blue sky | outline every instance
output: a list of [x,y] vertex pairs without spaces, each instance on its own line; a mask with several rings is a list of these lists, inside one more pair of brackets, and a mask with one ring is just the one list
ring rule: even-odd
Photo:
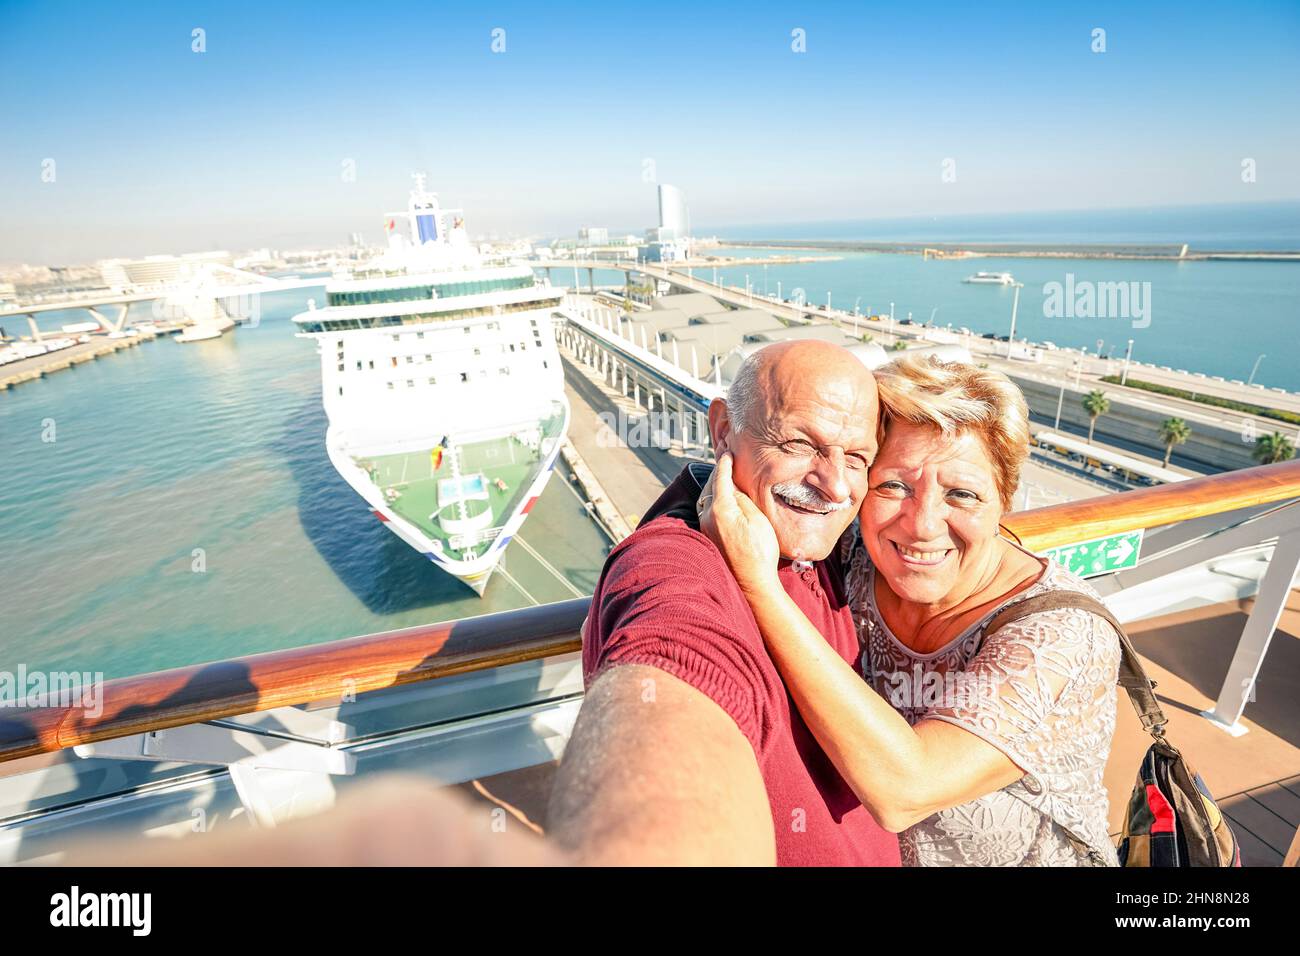
[[[339,242],[354,230],[377,240],[380,213],[403,205],[412,170],[424,170],[446,204],[463,205],[474,233],[570,233],[583,223],[638,230],[655,220],[653,176],[684,189],[697,232],[743,223],[1300,199],[1300,4],[1155,4],[1133,11],[1124,4],[806,5],[802,3],[537,5],[519,4],[20,3],[0,0],[0,261],[74,262],[109,255]],[[193,28],[206,30],[206,53],[191,52]],[[791,51],[794,29],[806,31],[806,53]],[[1256,182],[1240,179],[1245,157],[1256,162]],[[1104,54],[1090,50],[1097,27],[1106,30]],[[505,52],[492,52],[492,30],[504,29]],[[955,182],[941,178],[945,159],[954,160]],[[47,159],[54,159],[54,182],[41,181]],[[341,175],[350,159],[356,181]]]

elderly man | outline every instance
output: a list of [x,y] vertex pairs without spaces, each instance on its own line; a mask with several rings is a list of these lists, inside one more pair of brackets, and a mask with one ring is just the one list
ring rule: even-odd
[[[589,690],[558,776],[550,810],[549,836],[583,862],[620,864],[675,863],[828,865],[898,865],[898,839],[878,826],[834,768],[791,703],[742,593],[722,556],[699,528],[696,510],[710,467],[693,462],[679,474],[630,537],[611,552],[594,595],[584,639],[583,664]],[[876,453],[878,408],[874,377],[848,350],[816,340],[774,344],[753,354],[739,371],[726,400],[714,400],[708,415],[716,453],[733,452],[736,484],[757,504],[775,528],[782,553],[781,582],[839,656],[852,662],[860,650],[832,551],[867,492],[867,469]]]

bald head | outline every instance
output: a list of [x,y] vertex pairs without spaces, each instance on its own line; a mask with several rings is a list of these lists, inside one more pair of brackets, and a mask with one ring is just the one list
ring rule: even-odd
[[717,453],[730,452],[734,455],[733,475],[737,488],[746,493],[770,520],[787,558],[823,559],[855,515],[866,490],[867,468],[877,451],[878,400],[874,376],[856,356],[841,346],[817,340],[796,340],[771,344],[752,354],[741,366],[725,400],[715,400],[709,411],[710,428]]
[[772,402],[779,406],[783,396],[789,396],[795,386],[818,387],[825,382],[835,387],[847,387],[869,393],[874,400],[877,391],[874,376],[858,358],[842,346],[819,340],[797,340],[773,343],[754,352],[743,362],[728,390],[726,400],[732,428],[755,427],[772,409]]

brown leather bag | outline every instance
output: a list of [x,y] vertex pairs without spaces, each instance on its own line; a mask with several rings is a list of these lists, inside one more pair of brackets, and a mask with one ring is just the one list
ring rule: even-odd
[[[1126,691],[1145,730],[1154,741],[1144,758],[1128,805],[1118,856],[1122,867],[1227,867],[1242,866],[1237,839],[1201,778],[1165,736],[1167,720],[1154,694],[1155,683],[1148,678],[1124,628],[1103,604],[1081,591],[1053,590],[1014,603],[994,616],[985,629],[985,638],[1000,628],[1035,613],[1069,607],[1090,611],[1110,623],[1117,633],[1122,651],[1117,684]],[[1067,831],[1067,835],[1078,845],[1083,841]]]

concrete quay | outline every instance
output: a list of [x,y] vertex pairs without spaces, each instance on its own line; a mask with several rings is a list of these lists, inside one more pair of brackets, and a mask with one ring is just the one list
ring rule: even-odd
[[39,379],[53,372],[69,368],[136,345],[155,336],[140,334],[118,339],[93,338],[89,341],[50,353],[26,358],[0,367],[0,390],[10,389],[22,383]]

